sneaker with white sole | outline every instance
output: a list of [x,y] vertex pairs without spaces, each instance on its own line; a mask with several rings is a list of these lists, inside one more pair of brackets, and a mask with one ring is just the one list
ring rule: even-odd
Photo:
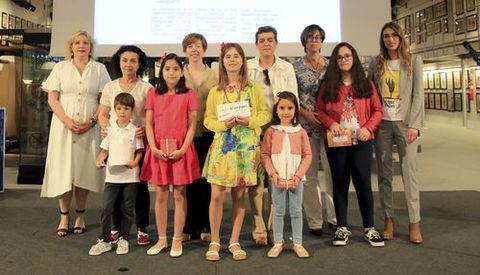
[[111,250],[112,248],[112,246],[110,242],[106,242],[102,239],[98,239],[96,244],[92,246],[90,250],[89,251],[89,255],[95,256],[100,255]]
[[149,234],[146,232],[141,231],[141,229],[137,229],[137,245],[141,246],[145,246],[150,244]]
[[337,227],[334,237],[333,242],[332,242],[334,246],[344,246],[346,245],[350,235],[351,235],[351,232],[346,228],[348,227]]
[[118,255],[123,255],[128,253],[129,251],[129,245],[127,240],[123,239],[123,237],[121,237],[118,239],[116,253]]
[[372,227],[365,230],[364,239],[368,241],[372,247],[383,247],[384,245],[384,241],[379,232],[377,231]]

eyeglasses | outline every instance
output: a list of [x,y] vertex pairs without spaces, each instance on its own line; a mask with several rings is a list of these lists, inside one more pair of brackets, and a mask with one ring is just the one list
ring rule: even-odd
[[390,39],[390,38],[394,39],[398,39],[401,37],[397,34],[395,33],[389,34],[391,33],[385,33],[387,34],[383,34],[383,39]]
[[265,69],[261,72],[263,72],[264,78],[264,83],[266,86],[270,86],[271,84],[270,77],[269,79],[268,69]]
[[348,61],[352,59],[353,55],[349,54],[347,54],[343,56],[339,55],[337,57],[337,61]]
[[318,35],[312,36],[311,35],[307,37],[307,40],[310,41],[320,41],[322,40],[322,36],[320,35]]

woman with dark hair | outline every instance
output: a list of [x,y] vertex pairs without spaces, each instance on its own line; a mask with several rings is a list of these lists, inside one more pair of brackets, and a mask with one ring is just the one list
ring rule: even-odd
[[[325,204],[328,226],[333,229],[336,224],[336,219],[332,193],[332,182],[330,169],[324,146],[323,132],[320,121],[316,118],[315,107],[317,97],[320,84],[325,74],[329,61],[320,54],[325,36],[324,30],[318,25],[313,24],[308,26],[302,31],[300,39],[305,52],[304,56],[299,58],[293,63],[298,85],[298,93],[300,105],[300,122],[308,135],[312,153],[312,162],[305,175],[304,189],[303,206],[310,231],[313,235],[321,236],[323,232],[323,203]],[[320,168],[320,162],[325,174],[325,198],[322,204],[322,198],[318,173]]]
[[104,65],[93,60],[92,55],[94,45],[92,37],[86,31],[77,31],[72,34],[66,44],[66,51],[65,60],[56,64],[46,81],[43,88],[48,91],[48,103],[54,114],[51,122],[48,151],[46,159],[45,172],[41,193],[41,197],[57,197],[59,202],[60,220],[56,234],[60,237],[65,237],[69,232],[69,213],[72,196],[76,197],[76,216],[73,230],[73,234],[81,234],[85,232],[85,223],[84,214],[89,191],[103,192],[103,173],[95,169],[95,160],[100,148],[100,137],[96,125],[98,114],[98,97],[105,84],[111,80]]
[[371,166],[374,134],[383,114],[378,94],[373,83],[367,79],[361,63],[356,51],[350,44],[343,42],[334,47],[323,84],[320,89],[316,107],[317,117],[328,131],[339,139],[351,139],[353,143],[349,146],[339,147],[327,147],[326,151],[329,161],[332,174],[334,204],[337,217],[337,227],[333,241],[333,245],[342,247],[346,244],[351,233],[347,227],[348,192],[351,178],[356,191],[364,228],[364,238],[374,247],[384,246],[383,240],[374,227],[373,204],[373,198],[371,186]]
[[[132,45],[122,45],[112,57],[113,68],[115,73],[118,78],[106,84],[102,92],[99,108],[99,124],[102,130],[102,137],[106,136],[109,128],[116,122],[117,116],[114,110],[114,100],[117,95],[124,92],[132,95],[135,100],[135,107],[132,114],[132,124],[137,127],[136,136],[143,138],[145,135],[145,113],[144,106],[148,90],[153,87],[149,83],[142,80],[141,78],[147,67],[147,58],[145,53],[139,47]],[[149,224],[149,217],[150,199],[147,182],[142,181],[137,186],[137,193],[136,197],[135,210],[137,230],[137,245],[148,245],[150,242],[147,227]],[[113,213],[113,225],[111,235],[111,241],[116,242],[118,238],[118,231],[122,216],[119,205]],[[117,200],[118,204],[122,200]]]
[[[208,150],[213,139],[214,134],[203,125],[206,101],[210,89],[217,84],[218,80],[217,73],[203,62],[204,55],[208,45],[204,35],[197,33],[190,33],[183,38],[182,46],[187,59],[187,63],[184,68],[184,74],[187,86],[194,90],[196,94],[199,107],[197,114],[197,127],[195,132],[194,143],[198,156],[201,168],[203,167]],[[192,184],[186,186],[187,202],[187,208],[186,221],[184,229],[184,240],[195,239],[199,238],[204,241],[210,241],[209,207],[211,188],[209,183],[204,178],[199,178]]]
[[369,67],[369,78],[374,81],[383,100],[383,107],[384,115],[375,138],[375,152],[378,168],[378,182],[381,205],[384,211],[385,225],[382,237],[387,240],[392,240],[394,234],[392,181],[393,177],[392,160],[392,149],[394,142],[397,146],[400,161],[409,218],[410,241],[416,244],[423,243],[420,227],[420,196],[416,178],[418,137],[421,125],[422,111],[424,99],[423,82],[423,65],[421,57],[411,55],[408,50],[409,46],[404,33],[400,26],[393,22],[388,22],[382,28],[380,34],[380,54],[371,60]]

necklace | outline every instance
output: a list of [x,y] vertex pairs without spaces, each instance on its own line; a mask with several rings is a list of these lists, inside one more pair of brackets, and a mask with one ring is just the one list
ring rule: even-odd
[[311,69],[315,70],[313,71],[318,71],[320,68],[321,63],[320,60],[322,59],[318,59],[318,61],[316,61],[312,59],[312,60],[306,56],[305,55],[305,60],[308,65],[310,65]]
[[[224,93],[224,97],[226,102],[230,103],[238,101],[240,97],[240,93],[239,84],[235,83],[231,84],[229,84],[225,89]],[[229,99],[229,95],[235,93],[236,93],[235,100],[231,100]]]
[[120,81],[120,83],[122,87],[125,91],[130,92],[136,85],[138,81],[138,78],[132,81],[128,81],[128,80],[122,78]]

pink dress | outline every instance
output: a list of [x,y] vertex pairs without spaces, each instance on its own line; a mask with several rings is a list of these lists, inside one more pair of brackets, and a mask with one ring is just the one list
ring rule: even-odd
[[[181,148],[188,129],[188,112],[197,110],[198,106],[196,96],[194,91],[190,89],[186,93],[174,94],[166,94],[158,95],[153,88],[148,91],[147,98],[145,104],[145,110],[153,110],[153,124],[155,140],[157,148],[160,148],[160,139],[176,139],[177,148]],[[177,160],[169,160],[165,161],[153,155],[149,145],[147,147],[142,170],[140,178],[154,185],[166,185],[170,184],[177,185],[184,185],[189,184],[200,177],[200,171],[198,159],[194,146],[192,142],[183,157]]]

